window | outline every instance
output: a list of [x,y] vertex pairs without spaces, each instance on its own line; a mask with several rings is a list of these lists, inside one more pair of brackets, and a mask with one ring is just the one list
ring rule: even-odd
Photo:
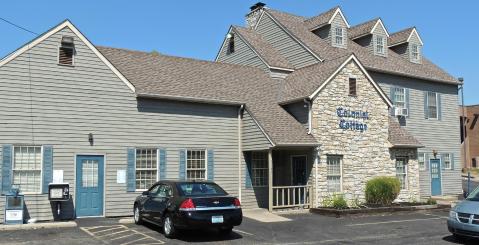
[[328,192],[341,192],[341,168],[342,156],[338,156],[328,155],[327,158],[327,186]]
[[399,180],[401,184],[401,189],[406,189],[407,187],[407,158],[403,157],[400,157],[396,158],[396,176]]
[[444,168],[446,169],[450,169],[452,168],[451,159],[451,154],[449,153],[445,153],[441,156],[443,156],[443,160]]
[[221,187],[216,184],[212,183],[188,183],[182,182],[176,184],[178,191],[181,196],[198,196],[219,195],[227,195],[227,194]]
[[411,61],[415,62],[419,62],[420,60],[420,50],[419,45],[415,44],[411,44]]
[[168,197],[172,196],[172,191],[170,186],[169,185],[161,184],[159,185],[157,185],[150,190],[149,192],[151,196],[156,197]]
[[251,171],[252,175],[251,178],[252,182],[252,186],[259,187],[267,186],[268,184],[268,170],[267,153],[265,152],[252,152],[252,156]]
[[426,153],[418,153],[418,161],[419,169],[421,170],[425,170],[426,162],[427,158],[426,160]]
[[61,45],[59,48],[59,53],[58,60],[59,64],[64,65],[68,65],[72,66],[74,63],[74,51],[75,53],[74,45],[74,41],[73,37],[69,37],[65,36],[63,37],[62,38]]
[[376,46],[375,44],[376,49],[376,53],[379,54],[385,54],[384,43],[384,37],[382,36],[376,36]]
[[186,169],[187,179],[190,180],[205,180],[206,178],[206,155],[205,150],[187,150],[187,165]]
[[437,93],[433,92],[427,92],[427,102],[428,114],[428,118],[432,119],[436,119],[438,118],[437,101]]
[[145,190],[152,186],[157,180],[157,149],[136,149],[136,163],[135,167],[136,177],[136,189],[141,190]]
[[405,88],[394,88],[394,103],[395,107],[401,108],[405,108],[406,107],[405,96]]
[[336,27],[335,30],[334,35],[335,33],[334,38],[335,36],[334,40],[335,44],[341,46],[344,44],[344,31],[342,27]]
[[98,170],[99,172],[98,165],[98,161],[96,160],[83,160],[82,165],[82,187],[98,187]]
[[357,94],[357,82],[356,78],[349,78],[349,95],[352,96],[356,96]]
[[231,54],[235,52],[235,48],[234,35],[231,35],[231,37],[229,39],[227,53],[227,54]]
[[42,167],[42,151],[41,146],[15,146],[14,149],[13,174],[13,186],[19,188],[21,192],[26,194],[35,193],[41,193]]

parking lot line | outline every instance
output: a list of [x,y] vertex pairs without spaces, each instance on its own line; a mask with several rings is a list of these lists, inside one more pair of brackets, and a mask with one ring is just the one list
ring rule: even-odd
[[[158,244],[164,244],[165,242],[141,232],[123,225],[116,225],[114,226],[99,226],[85,227],[81,227],[81,231],[82,230],[91,236],[97,239],[101,239],[103,241],[111,244],[115,244],[126,245],[135,243],[136,244],[140,244],[138,243],[151,245]],[[125,239],[134,235],[136,235],[140,237],[130,241],[121,243],[117,240]],[[113,237],[112,236],[125,233],[128,232],[130,233],[121,236]],[[114,231],[116,232],[104,234],[106,232],[111,232]]]
[[358,226],[373,225],[382,224],[397,223],[410,222],[421,221],[434,220],[443,219],[443,217],[435,217],[433,218],[416,219],[400,220],[396,220],[380,222],[361,223],[355,224],[350,224],[345,226]]
[[254,236],[254,234],[243,231],[241,230],[235,229],[232,231],[244,234],[251,236]]
[[128,232],[128,229],[123,229],[125,230],[117,231],[119,232],[110,233],[102,235],[97,236],[99,235],[96,236],[98,237],[102,237],[111,236],[119,234],[126,232]]

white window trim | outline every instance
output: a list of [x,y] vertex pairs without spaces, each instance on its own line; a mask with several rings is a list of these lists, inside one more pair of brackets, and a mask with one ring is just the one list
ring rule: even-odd
[[[427,119],[430,120],[439,120],[439,114],[438,107],[439,109],[438,105],[439,101],[438,100],[438,93],[436,92],[431,91],[427,91],[426,101],[427,105],[428,111]],[[429,107],[429,93],[434,93],[436,98],[435,101],[436,99],[436,117],[434,118],[435,117],[430,117],[429,110],[430,112]]]
[[[408,171],[408,167],[409,161],[408,157],[398,156],[395,159],[395,164],[397,163],[397,159],[400,158],[401,158],[405,159],[404,166],[404,174],[403,174],[405,178],[404,188],[403,189],[401,185],[401,191],[404,190],[409,190]],[[397,168],[395,165],[396,171],[396,177],[397,175]]]
[[[428,164],[429,160],[430,159],[426,159],[427,157],[427,153],[418,153],[418,164],[419,170],[426,170],[426,164]],[[420,154],[421,155],[423,156],[423,166],[421,167],[419,159]]]
[[[444,164],[444,169],[449,170],[453,169],[452,168],[452,154],[450,153],[442,153],[441,156],[443,160],[443,163],[441,164]],[[445,156],[448,155],[449,159],[449,167],[446,167],[446,160]]]
[[[268,167],[264,168],[255,168],[253,162],[254,162],[253,155],[254,154],[252,151],[251,156],[251,183],[252,187],[267,187],[268,185]],[[254,172],[255,169],[260,169],[265,170],[267,171],[266,178],[266,183],[263,185],[255,185],[254,181],[255,177]],[[268,157],[266,152],[261,152],[261,153],[266,155],[265,161],[266,159],[266,164],[268,164],[267,161],[268,161]],[[263,177],[262,175],[261,177]]]
[[[386,53],[385,48],[385,40],[384,36],[380,35],[376,35],[375,38],[375,46],[374,44],[375,48],[376,54],[383,55],[387,54]],[[381,45],[382,49],[381,53],[378,48]],[[379,45],[378,38],[381,38],[381,44],[380,43]]]
[[21,192],[22,194],[27,195],[33,195],[42,194],[44,190],[43,189],[43,156],[44,150],[43,146],[35,145],[14,145],[12,151],[12,158],[11,177],[11,182],[13,187],[14,178],[15,164],[15,148],[18,147],[39,147],[41,148],[40,153],[40,191],[38,192]]
[[[420,45],[419,45],[415,43],[411,43],[410,46],[410,60],[415,63],[420,63],[421,59],[421,52]],[[414,47],[418,48],[417,49],[415,52]],[[415,56],[416,52],[417,54],[417,59]]]
[[[340,26],[334,26],[334,33],[333,38],[334,36],[333,43],[334,45],[338,47],[341,47],[345,45],[345,28],[344,28]],[[341,31],[341,35],[339,35],[338,36],[337,31],[339,28]],[[341,37],[341,43],[337,43],[338,37]]]
[[[340,191],[336,192],[329,192],[328,187],[328,182],[327,178],[329,175],[326,170],[326,189],[329,194],[339,194],[343,192],[343,174],[344,156],[342,155],[334,155],[332,154],[328,156],[337,157],[341,158],[340,159]],[[326,169],[327,167],[327,159],[328,155],[326,158]]]
[[[190,168],[190,169],[188,167],[188,151],[204,151],[205,155],[205,169],[204,167],[205,173],[205,178],[202,180],[208,180],[208,153],[206,148],[200,148],[198,149],[192,148],[190,149],[186,149],[185,152],[185,179],[188,180],[194,180],[188,178],[188,170],[203,170],[204,169],[198,168],[193,168],[195,169]],[[197,178],[196,180],[198,180]]]
[[57,51],[57,64],[60,66],[72,67],[75,66],[75,48],[74,46],[72,47],[71,48],[73,50],[72,55],[72,63],[71,65],[65,64],[61,64],[60,61],[60,48],[68,48],[70,47],[63,47],[61,43],[61,40],[63,40],[63,37],[72,37],[70,36],[62,36],[60,40],[60,44],[58,46]]
[[398,87],[393,88],[394,90],[394,106],[398,108],[399,108],[397,105],[396,106],[396,102],[399,102],[396,99],[396,93],[398,90],[402,90],[403,97],[403,101],[399,101],[405,105],[403,107],[399,107],[402,108],[406,108],[407,107],[406,98],[406,88]]
[[[150,168],[146,169],[140,168],[142,169],[138,169],[136,166],[137,155],[136,153],[138,149],[155,149],[154,147],[139,147],[135,148],[135,166],[134,164],[135,169],[134,174],[135,172],[135,191],[139,192],[140,191],[144,191],[148,190],[151,186],[145,189],[138,189],[136,185],[137,178],[136,177],[136,171],[139,170],[153,170]],[[157,172],[156,177],[156,182],[160,181],[159,180],[159,176],[160,172],[159,167],[159,149],[156,149],[157,154],[156,168]]]

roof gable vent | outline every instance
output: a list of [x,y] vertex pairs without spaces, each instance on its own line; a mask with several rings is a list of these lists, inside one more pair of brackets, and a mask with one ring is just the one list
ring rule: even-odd
[[59,65],[64,65],[73,66],[74,64],[74,55],[75,51],[74,44],[74,38],[69,36],[64,36],[61,41],[61,45],[59,48],[58,61]]

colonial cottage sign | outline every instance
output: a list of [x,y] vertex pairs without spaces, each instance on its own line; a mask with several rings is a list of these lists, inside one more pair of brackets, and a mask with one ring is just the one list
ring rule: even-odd
[[338,106],[337,111],[337,116],[340,117],[339,126],[342,129],[349,130],[353,130],[362,132],[367,130],[368,125],[362,121],[370,119],[369,118],[369,113],[361,110],[357,111],[352,110],[343,108]]

